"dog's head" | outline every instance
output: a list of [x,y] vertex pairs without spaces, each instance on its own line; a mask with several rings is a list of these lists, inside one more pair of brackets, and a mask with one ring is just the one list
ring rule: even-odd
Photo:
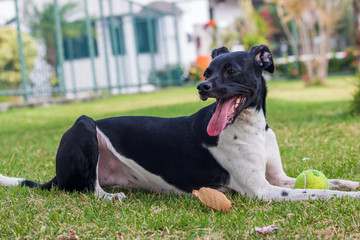
[[245,109],[251,107],[255,107],[259,109],[265,107],[266,87],[262,77],[262,71],[265,70],[271,73],[275,71],[272,56],[269,48],[265,45],[253,46],[249,51],[229,52],[227,48],[223,47],[213,50],[212,55],[212,60],[209,66],[204,73],[205,81],[201,83],[197,86],[201,100],[206,100],[209,98],[215,98],[217,102],[216,110],[208,124],[207,131],[210,136],[218,136],[226,126],[232,124],[240,113]]

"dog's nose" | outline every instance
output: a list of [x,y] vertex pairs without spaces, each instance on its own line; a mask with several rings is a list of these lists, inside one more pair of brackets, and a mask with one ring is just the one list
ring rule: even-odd
[[201,82],[197,87],[198,91],[201,92],[207,92],[211,90],[212,88],[212,84],[210,82],[204,81],[205,82]]

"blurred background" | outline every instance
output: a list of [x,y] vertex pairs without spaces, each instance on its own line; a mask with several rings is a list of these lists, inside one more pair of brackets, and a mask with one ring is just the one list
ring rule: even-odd
[[360,28],[360,1],[356,0],[178,0],[167,1],[139,0],[134,1],[126,0],[0,0],[0,102],[44,102],[54,99],[68,100],[108,94],[122,94],[153,91],[162,87],[189,84],[202,80],[202,73],[210,61],[211,49],[226,45],[231,51],[248,50],[252,45],[267,44],[272,50],[276,65],[276,73],[265,77],[269,80],[293,79],[297,81],[303,81],[304,85],[325,84],[328,74],[355,74],[359,66]]

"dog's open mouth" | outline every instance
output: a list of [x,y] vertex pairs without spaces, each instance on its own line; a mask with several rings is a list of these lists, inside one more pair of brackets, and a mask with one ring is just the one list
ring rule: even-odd
[[218,136],[221,132],[228,124],[232,124],[235,118],[238,114],[243,108],[245,104],[247,99],[245,95],[241,95],[228,99],[218,99],[217,101],[217,105],[216,110],[209,122],[207,129],[207,133],[211,136]]

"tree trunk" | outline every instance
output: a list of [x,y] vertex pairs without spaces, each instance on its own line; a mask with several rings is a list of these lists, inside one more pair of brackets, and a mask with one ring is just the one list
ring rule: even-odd
[[317,82],[321,84],[325,84],[327,76],[328,68],[328,63],[327,54],[330,50],[330,45],[331,31],[330,27],[325,27],[330,24],[328,20],[330,19],[326,18],[322,18],[318,15],[317,14],[318,21],[317,19],[318,25],[318,35],[320,39],[320,43],[314,43],[314,45],[317,49],[317,51],[314,51],[315,58],[316,74]]
[[57,53],[56,49],[50,47],[46,47],[46,60],[50,66],[51,68],[51,75],[52,77],[56,77],[56,69],[57,57]]
[[[309,37],[308,31],[309,31],[308,27],[304,23],[301,16],[295,19],[296,23],[299,28],[299,41],[301,48],[301,52],[305,57],[307,54],[308,58],[312,53],[312,46],[311,41],[312,41]],[[313,82],[313,70],[314,66],[313,65],[313,60],[307,59],[305,59],[305,63],[306,71],[302,78],[306,86]]]
[[323,56],[320,55],[316,64],[316,79],[318,83],[323,84],[326,82],[327,75],[328,69],[328,58],[327,60],[326,56],[327,55]]
[[[353,0],[354,17],[355,21],[354,23],[355,27],[355,41],[357,49],[360,50],[360,0]],[[360,69],[360,55],[359,57],[359,61],[358,70]]]

